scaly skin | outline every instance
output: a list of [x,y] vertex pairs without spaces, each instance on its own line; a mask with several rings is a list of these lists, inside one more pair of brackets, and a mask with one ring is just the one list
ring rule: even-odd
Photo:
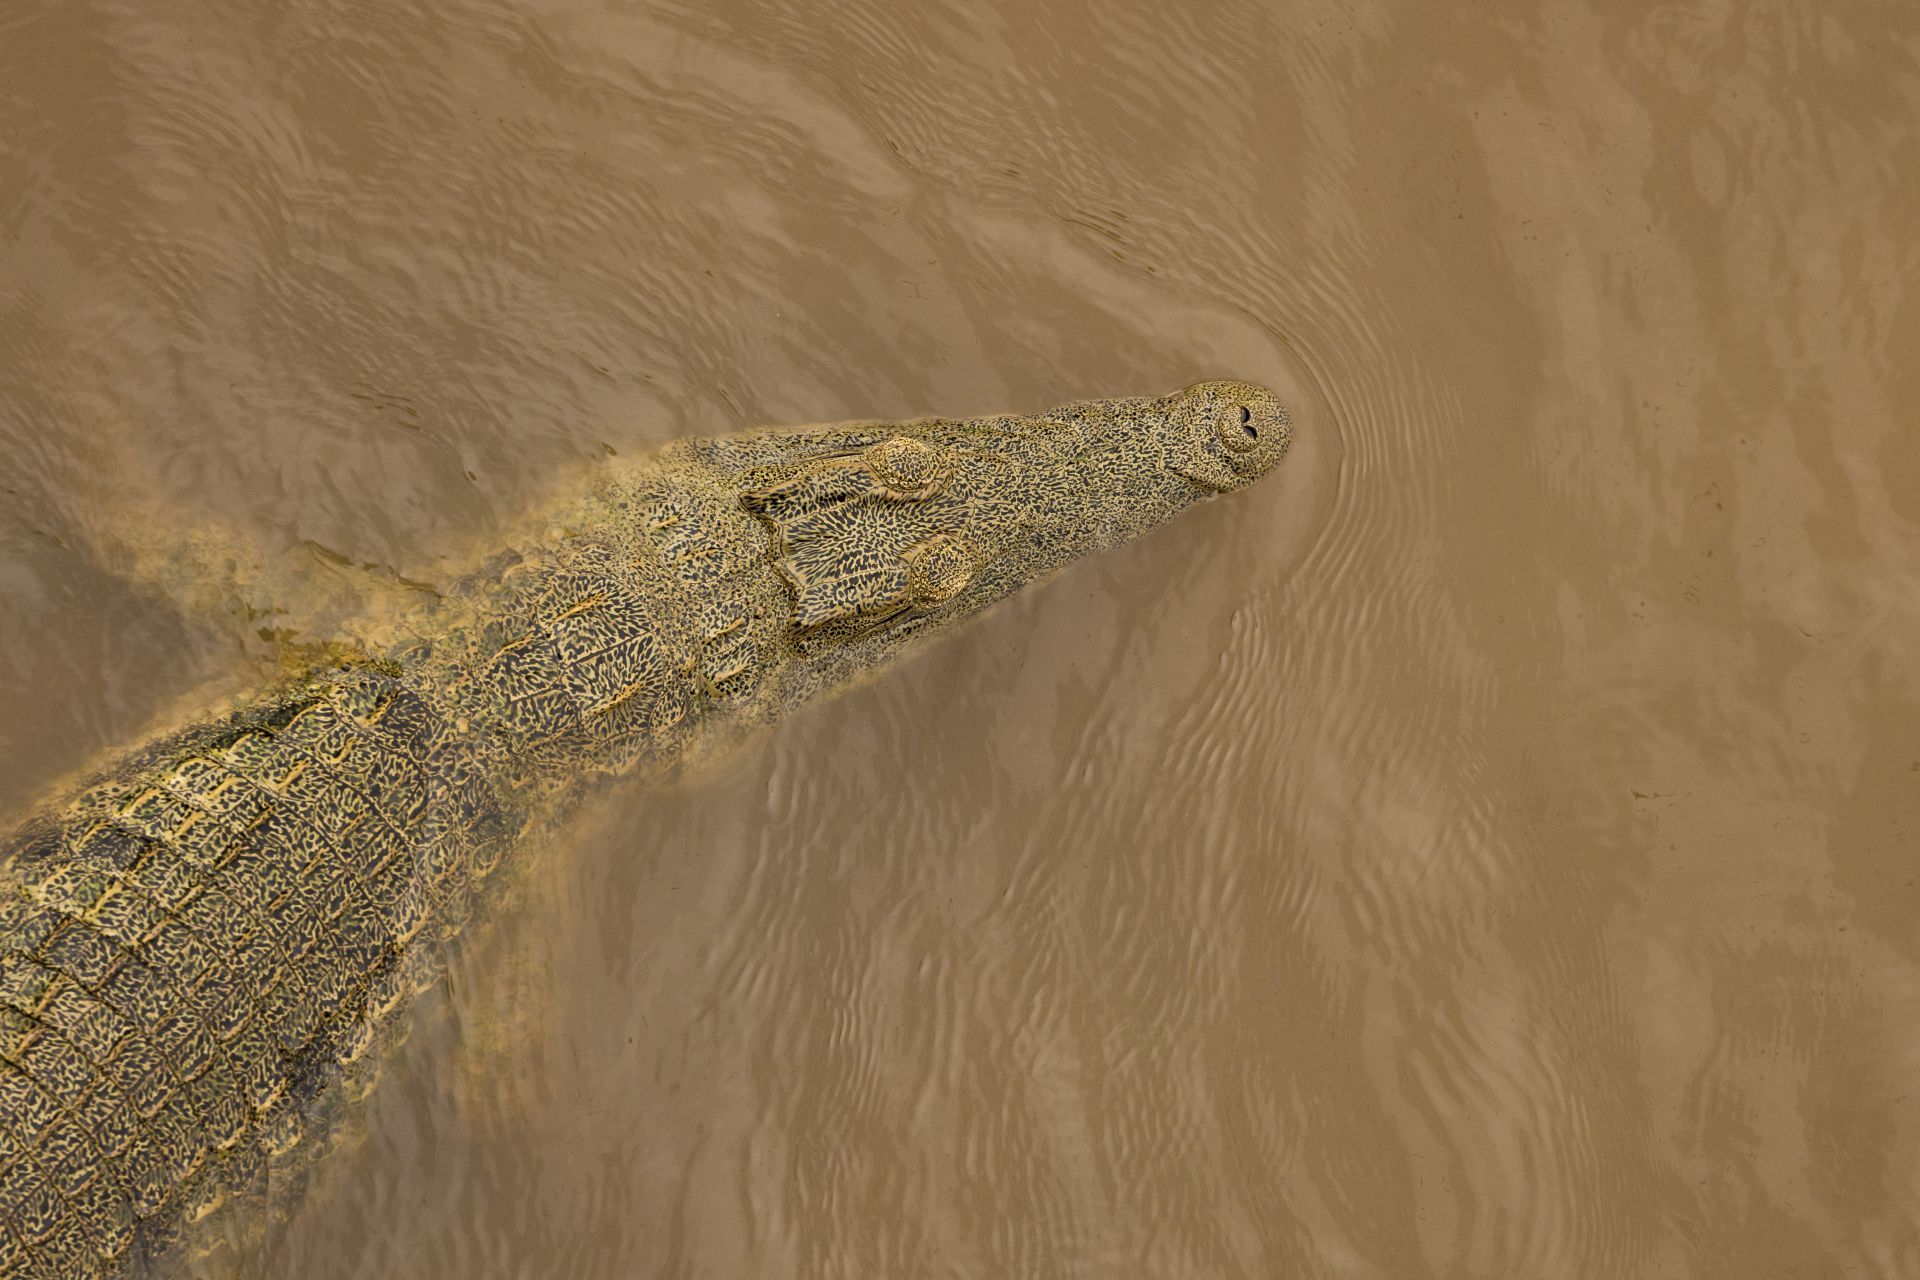
[[878,670],[915,638],[939,632],[1077,558],[1145,532],[1201,498],[1251,484],[1286,452],[1288,416],[1270,393],[1245,383],[1206,383],[1167,398],[1082,402],[1043,415],[764,431],[681,443],[600,479],[557,545],[507,556],[452,590],[409,643],[381,660],[338,664],[268,693],[246,710],[131,752],[65,805],[49,808],[11,837],[0,898],[0,1276],[126,1275],[167,1251],[183,1225],[229,1199],[256,1199],[365,1076],[383,1026],[433,977],[438,946],[470,915],[478,888],[529,822],[594,774],[660,771]]

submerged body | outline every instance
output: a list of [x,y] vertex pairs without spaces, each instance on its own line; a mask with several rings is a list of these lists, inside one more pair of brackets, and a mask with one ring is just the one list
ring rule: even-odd
[[437,956],[525,825],[590,776],[665,770],[702,744],[726,740],[877,670],[915,637],[944,628],[1081,556],[1145,532],[1197,500],[1253,482],[1286,452],[1288,417],[1269,392],[1245,383],[1207,383],[1166,398],[1080,402],[1044,415],[765,431],[682,443],[603,477],[552,546],[508,555],[448,592],[411,641],[381,658],[320,670],[227,717],[132,752],[76,797],[32,820],[5,845],[0,898],[0,1276],[125,1275],[167,1250],[182,1225],[232,1199],[261,1199],[342,1097],[366,1083],[383,1029],[435,973]]

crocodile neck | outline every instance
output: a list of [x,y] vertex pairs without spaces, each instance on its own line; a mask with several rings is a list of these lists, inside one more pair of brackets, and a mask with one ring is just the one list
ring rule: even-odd
[[720,475],[648,462],[605,473],[587,500],[568,515],[566,533],[545,546],[503,556],[450,591],[432,638],[404,646],[391,656],[408,680],[463,736],[505,802],[518,809],[597,774],[666,772],[701,741],[774,718],[783,704],[787,590],[770,560],[768,530],[748,513]]

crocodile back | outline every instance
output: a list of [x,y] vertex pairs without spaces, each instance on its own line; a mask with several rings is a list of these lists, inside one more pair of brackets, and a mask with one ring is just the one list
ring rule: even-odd
[[141,753],[18,837],[9,868],[15,886],[0,908],[0,1272],[58,1275],[121,1271],[153,1249],[157,1229],[260,1183],[268,1159],[296,1144],[315,1098],[362,1057],[382,1017],[410,996],[422,970],[408,958],[432,918],[457,918],[476,870],[491,866],[511,831],[492,784],[468,740],[393,671],[365,665],[326,672],[223,723],[190,730]]
[[125,758],[58,812],[31,822],[3,852],[9,884],[0,896],[0,1276],[122,1274],[171,1249],[180,1226],[233,1197],[262,1198],[269,1179],[299,1167],[288,1154],[357,1086],[384,1023],[437,973],[437,947],[466,923],[484,883],[540,806],[589,777],[672,756],[705,711],[737,701],[752,679],[741,600],[704,587],[720,564],[696,501],[642,488],[622,496],[638,512],[544,550],[504,555],[454,589],[425,637],[397,649],[390,660],[347,664],[308,676],[229,718],[182,732]]

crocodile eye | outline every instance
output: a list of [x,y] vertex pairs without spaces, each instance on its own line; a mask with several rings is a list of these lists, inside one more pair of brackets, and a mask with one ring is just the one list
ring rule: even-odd
[[932,498],[943,488],[951,472],[950,459],[943,451],[923,441],[909,437],[894,437],[867,447],[862,456],[870,472],[892,496],[903,500]]

